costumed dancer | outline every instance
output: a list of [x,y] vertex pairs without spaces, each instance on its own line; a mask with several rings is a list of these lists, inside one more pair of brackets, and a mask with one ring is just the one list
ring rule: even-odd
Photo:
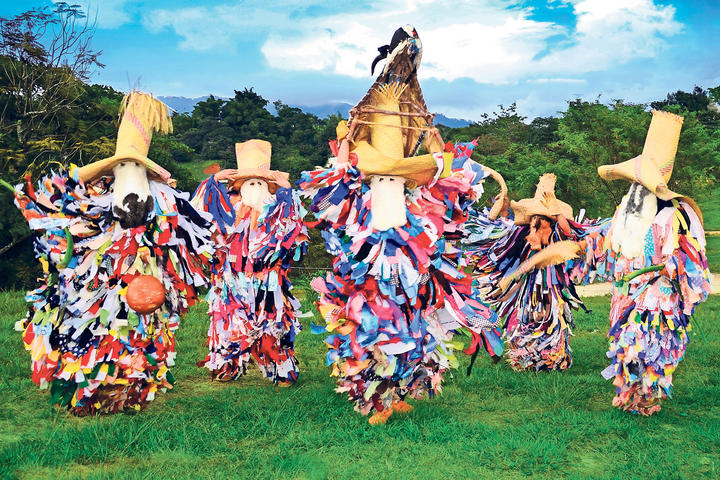
[[[380,50],[389,57],[386,67],[363,100],[352,110],[349,123],[339,122],[331,167],[304,172],[298,184],[312,201],[310,209],[317,217],[328,252],[335,257],[333,271],[311,283],[320,296],[316,304],[327,325],[313,328],[314,333],[329,332],[327,362],[337,379],[337,391],[346,393],[358,412],[370,416],[370,424],[384,423],[393,412],[407,412],[412,408],[403,400],[407,397],[418,398],[426,392],[431,396],[440,391],[443,372],[458,365],[454,351],[460,344],[452,339],[455,329],[470,327],[474,336],[473,349],[483,345],[491,355],[501,355],[502,347],[494,313],[480,301],[471,278],[450,261],[459,254],[445,236],[457,235],[461,224],[467,219],[466,211],[482,192],[481,180],[495,173],[468,159],[473,145],[458,146],[456,155],[446,152],[422,96],[415,72],[420,60],[420,41],[414,29],[408,25],[395,32],[391,45]],[[422,144],[431,154],[414,155]]]
[[581,259],[568,265],[576,281],[589,281],[596,273],[611,280],[614,286],[611,303],[608,356],[612,363],[602,372],[605,379],[612,379],[617,391],[612,404],[625,410],[648,416],[660,410],[662,399],[672,396],[672,375],[685,354],[691,328],[691,317],[697,305],[707,299],[710,291],[710,278],[705,251],[706,245],[701,211],[693,200],[672,191],[667,186],[672,174],[683,118],[668,112],[654,110],[642,154],[625,162],[598,167],[598,174],[605,180],[623,179],[631,183],[629,191],[623,198],[604,237],[590,238],[581,243],[586,253]]
[[236,144],[237,169],[220,171],[203,182],[196,191],[193,202],[198,208],[211,213],[218,228],[214,236],[216,247],[216,259],[211,266],[211,288],[207,296],[211,321],[208,333],[209,355],[197,365],[207,367],[219,381],[235,380],[246,372],[247,366],[253,359],[267,378],[277,385],[288,386],[298,379],[298,364],[294,350],[295,335],[302,329],[298,317],[300,303],[291,293],[292,285],[288,277],[292,263],[301,260],[307,249],[308,236],[303,220],[305,212],[295,191],[291,189],[287,173],[270,170],[271,144],[263,140],[251,140]]
[[473,215],[465,227],[471,234],[467,237],[465,247],[475,277],[481,285],[486,300],[504,321],[504,331],[509,345],[508,354],[511,367],[516,370],[563,370],[573,365],[569,338],[574,325],[572,311],[581,308],[586,310],[565,270],[565,261],[577,254],[578,248],[575,242],[602,229],[603,221],[574,221],[572,207],[555,196],[556,175],[544,174],[540,178],[533,198],[510,202],[515,219],[500,218],[491,222],[485,215]]
[[50,388],[52,401],[78,415],[116,412],[124,408],[140,409],[153,399],[157,391],[171,388],[174,380],[168,368],[175,363],[175,336],[179,318],[196,300],[196,287],[205,284],[202,267],[212,252],[209,217],[195,211],[189,202],[189,195],[175,190],[169,173],[147,157],[153,131],[167,132],[172,129],[167,107],[150,95],[133,91],[123,99],[115,156],[45,176],[34,189],[29,176],[26,183],[15,188],[15,202],[37,236],[34,241],[36,255],[42,265],[44,274],[39,288],[26,294],[31,307],[27,320],[20,322],[26,347],[32,357],[32,379],[42,388]]

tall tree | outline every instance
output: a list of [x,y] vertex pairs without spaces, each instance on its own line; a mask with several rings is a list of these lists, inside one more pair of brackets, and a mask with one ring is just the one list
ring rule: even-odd
[[0,86],[0,140],[3,148],[14,151],[3,163],[3,172],[12,176],[21,175],[25,170],[40,171],[51,160],[63,161],[81,148],[56,131],[61,124],[61,118],[70,115],[76,109],[83,94],[83,81],[87,80],[94,69],[103,67],[99,60],[100,52],[93,49],[91,45],[94,27],[79,6],[60,2],[51,7],[33,9],[12,18],[0,17],[0,68],[3,74]]

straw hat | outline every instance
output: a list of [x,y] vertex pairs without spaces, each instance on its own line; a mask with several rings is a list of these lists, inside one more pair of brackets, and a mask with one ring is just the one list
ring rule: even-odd
[[[409,187],[428,184],[435,178],[440,163],[449,170],[454,155],[444,152],[444,144],[432,122],[433,115],[428,112],[417,78],[417,71],[419,60],[419,39],[413,28],[407,25],[403,29],[407,41],[391,42],[393,50],[387,53],[388,62],[381,74],[365,96],[351,111],[348,124],[341,122],[338,127],[338,140],[348,139],[350,152],[358,156],[358,169],[366,175],[393,175],[405,177]],[[415,156],[416,152],[423,143],[428,154]]]
[[570,205],[556,198],[555,193],[555,186],[557,178],[555,174],[545,174],[540,177],[533,198],[510,202],[515,216],[515,223],[519,225],[529,224],[532,217],[538,215],[556,219],[558,215],[562,215],[567,218],[573,218],[573,211]]
[[106,175],[112,175],[113,168],[119,163],[130,160],[142,165],[157,179],[167,183],[171,183],[171,173],[147,157],[153,132],[172,133],[172,125],[168,107],[163,103],[148,94],[136,91],[132,91],[123,98],[119,112],[121,117],[115,153],[113,156],[80,167],[77,172],[80,179],[86,183]]
[[702,221],[702,214],[696,203],[690,198],[674,192],[669,189],[667,185],[671,177],[683,121],[683,117],[669,112],[653,110],[651,120],[642,153],[638,156],[624,162],[612,165],[603,165],[598,168],[598,174],[604,179],[609,180],[622,179],[641,184],[659,198],[666,201],[674,199],[682,199],[691,205]]
[[236,152],[237,170],[232,171],[228,176],[235,188],[240,188],[244,181],[253,178],[259,178],[267,181],[269,192],[274,193],[278,187],[285,188],[290,188],[289,177],[288,173],[274,170],[270,170],[271,153],[272,149],[271,143],[265,140],[254,139],[243,142],[236,143],[235,148]]
[[[357,168],[366,176],[379,175],[392,175],[406,177],[410,188],[420,185],[426,185],[434,179],[438,169],[438,162],[432,153],[418,156],[409,156],[405,147],[406,143],[403,134],[403,118],[394,112],[400,112],[400,97],[408,85],[397,83],[380,85],[374,88],[371,95],[372,103],[376,112],[370,115],[369,126],[367,135],[350,143],[350,152],[356,154],[358,158]],[[445,165],[452,164],[452,153],[443,152],[442,155]],[[338,129],[338,134],[342,135],[344,127],[342,123]],[[354,122],[351,118],[351,127]]]

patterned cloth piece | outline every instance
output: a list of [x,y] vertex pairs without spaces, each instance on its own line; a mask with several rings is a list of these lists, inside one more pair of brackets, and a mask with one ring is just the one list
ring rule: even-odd
[[[91,184],[84,185],[66,171],[45,176],[34,189],[30,181],[16,187],[15,202],[37,236],[34,241],[35,251],[44,271],[40,286],[26,295],[31,310],[24,324],[23,341],[32,358],[33,381],[42,388],[51,388],[51,402],[66,407],[78,415],[116,412],[125,408],[141,409],[154,398],[157,391],[172,388],[174,380],[169,370],[175,359],[175,337],[180,315],[196,302],[196,288],[205,284],[203,268],[212,254],[209,217],[194,210],[187,195],[156,181],[149,181],[150,191],[156,205],[146,225],[127,230],[122,228],[112,213],[112,177],[103,177]],[[128,284],[138,275],[152,275],[161,281],[165,291],[165,303],[153,313],[143,314],[132,311],[125,298]]]
[[602,372],[605,379],[612,379],[617,391],[612,404],[625,410],[648,416],[660,410],[662,400],[672,396],[672,375],[685,354],[692,326],[691,317],[697,305],[706,300],[710,292],[710,278],[705,251],[706,242],[701,220],[690,205],[683,201],[673,200],[669,202],[659,201],[658,212],[646,236],[642,257],[629,258],[612,249],[611,242],[613,225],[606,234],[588,243],[584,257],[566,265],[571,277],[576,283],[587,283],[596,274],[615,283],[611,302],[608,356],[612,363]]
[[[470,233],[463,245],[476,278],[486,299],[504,322],[504,334],[509,345],[508,354],[510,364],[514,370],[563,370],[572,366],[572,351],[569,344],[574,322],[572,311],[585,307],[578,295],[563,264],[539,268],[534,268],[512,280],[505,291],[498,286],[498,281],[514,272],[525,262],[537,253],[526,239],[530,232],[530,225],[515,225],[511,219],[501,218],[494,221],[489,220],[486,214],[475,213],[465,227]],[[600,231],[609,224],[609,219],[577,221],[568,220],[569,230],[565,231],[557,222],[553,222],[549,244],[567,240],[578,241]]]
[[325,339],[328,349],[326,360],[337,380],[337,392],[344,392],[362,414],[381,412],[407,396],[418,398],[427,393],[431,396],[440,391],[444,372],[459,365],[454,352],[462,345],[452,338],[461,327],[471,329],[474,349],[483,344],[495,356],[502,352],[496,315],[481,301],[471,278],[458,268],[459,251],[455,251],[449,237],[460,235],[460,226],[467,218],[467,209],[482,191],[481,181],[487,176],[480,166],[462,156],[451,175],[424,186],[406,191],[407,207],[407,223],[400,227],[379,232],[371,227],[370,189],[355,166],[357,159],[351,154],[351,161],[303,173],[299,183],[304,195],[311,199],[310,209],[317,218],[328,252],[335,257],[332,272],[313,280],[312,286],[320,294],[316,305],[327,325],[313,327],[313,333],[330,333]]
[[293,189],[279,188],[261,213],[242,204],[242,200],[232,203],[225,185],[210,177],[199,186],[193,201],[201,201],[202,209],[211,213],[218,229],[215,235],[216,256],[211,266],[211,288],[207,295],[210,324],[208,334],[209,355],[197,365],[207,367],[218,380],[236,379],[245,373],[249,362],[254,361],[266,377],[276,384],[290,384],[298,379],[298,364],[294,350],[295,337],[302,327],[297,317],[301,304],[292,294],[292,285],[288,277],[292,263],[300,261],[307,252],[307,231],[302,220],[306,213]]

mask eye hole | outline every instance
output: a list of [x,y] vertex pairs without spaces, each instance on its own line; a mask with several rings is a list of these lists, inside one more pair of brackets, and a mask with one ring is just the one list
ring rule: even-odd
[[380,177],[378,181],[381,182],[385,181],[384,180],[384,177]]

